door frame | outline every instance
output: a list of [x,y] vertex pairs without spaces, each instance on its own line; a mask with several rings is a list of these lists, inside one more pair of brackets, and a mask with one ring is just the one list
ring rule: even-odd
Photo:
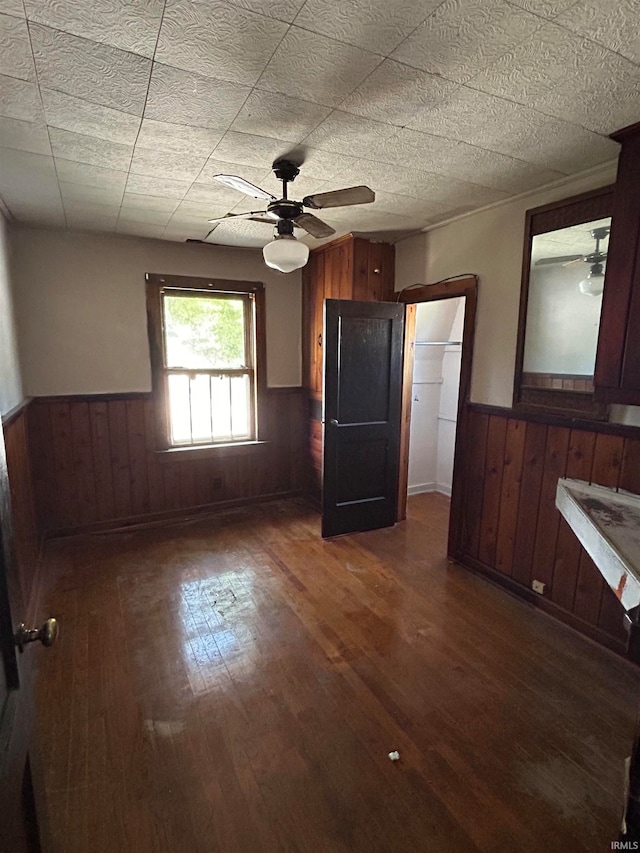
[[456,558],[455,534],[457,530],[462,503],[462,488],[458,480],[462,462],[463,444],[461,436],[465,435],[465,419],[470,399],[471,378],[477,301],[478,278],[475,274],[451,280],[423,285],[416,285],[399,292],[398,301],[406,305],[400,449],[397,522],[406,519],[412,393],[415,343],[416,310],[418,304],[452,298],[465,297],[465,304],[455,445],[448,546],[448,557]]

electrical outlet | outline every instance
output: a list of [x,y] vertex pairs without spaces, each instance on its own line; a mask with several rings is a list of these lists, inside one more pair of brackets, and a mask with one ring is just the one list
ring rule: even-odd
[[543,595],[545,591],[545,583],[537,580],[533,580],[532,585],[532,589],[539,594]]

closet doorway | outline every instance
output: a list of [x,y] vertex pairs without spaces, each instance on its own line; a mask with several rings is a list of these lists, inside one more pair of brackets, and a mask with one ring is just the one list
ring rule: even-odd
[[[450,513],[450,532],[455,526],[455,514],[460,503],[463,485],[455,475],[465,436],[464,419],[469,399],[477,291],[477,277],[466,276],[430,285],[421,285],[402,291],[398,300],[406,303],[406,312],[401,451],[399,471],[398,520],[406,518],[407,496],[437,492],[451,498]],[[450,535],[449,540],[449,556],[455,556],[452,552]]]

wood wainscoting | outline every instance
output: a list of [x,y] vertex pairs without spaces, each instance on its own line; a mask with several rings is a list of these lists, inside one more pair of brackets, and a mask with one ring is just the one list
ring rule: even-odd
[[[623,652],[626,645],[622,606],[555,507],[555,495],[558,478],[565,476],[640,493],[640,429],[516,413],[512,410],[471,404],[465,410],[464,427],[466,439],[460,453],[459,508],[452,520],[450,556],[467,567],[484,574],[610,648]],[[545,583],[544,596],[531,591],[533,579]]]
[[47,536],[113,527],[177,516],[188,511],[294,494],[301,490],[304,473],[303,446],[307,417],[301,388],[268,389],[262,412],[261,438],[265,444],[197,452],[160,452],[156,451],[154,412],[151,393],[34,398],[28,408],[28,429],[38,527]]
[[36,580],[41,538],[38,530],[31,475],[27,422],[30,401],[26,400],[3,417],[2,421],[11,496],[13,535],[13,549],[17,566],[25,612],[29,612],[30,603],[36,592]]

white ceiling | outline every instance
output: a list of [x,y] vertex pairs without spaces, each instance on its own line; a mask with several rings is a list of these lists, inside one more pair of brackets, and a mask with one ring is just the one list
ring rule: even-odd
[[[279,195],[270,167],[273,160],[301,143],[307,159],[291,193],[294,197],[364,182],[377,193],[373,205],[330,210],[321,215],[341,233],[354,230],[390,239],[616,158],[618,147],[606,135],[640,119],[640,2],[631,0],[270,0],[0,0],[0,195],[15,220],[76,229],[91,229],[177,240],[205,237],[210,217],[259,208],[262,204],[212,181],[217,172],[236,173]],[[218,226],[210,242],[261,247],[273,237],[269,225],[239,220]]]

